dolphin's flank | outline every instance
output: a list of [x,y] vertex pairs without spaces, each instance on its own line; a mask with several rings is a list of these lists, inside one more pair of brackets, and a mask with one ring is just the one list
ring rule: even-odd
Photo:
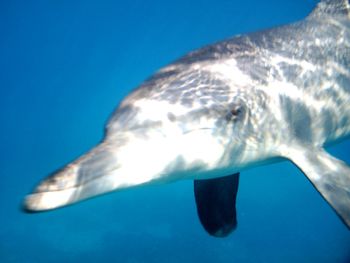
[[64,206],[102,194],[135,186],[186,179],[194,180],[194,191],[198,215],[203,226],[209,234],[220,237],[227,236],[236,226],[236,199],[240,171],[253,166],[288,159],[300,169],[348,227],[350,227],[350,169],[348,165],[327,153],[324,147],[349,136],[350,132],[350,9],[348,0],[322,0],[310,15],[303,20],[292,24],[263,31],[235,37],[197,50],[161,69],[143,83],[121,102],[109,120],[103,141],[90,151],[41,182],[34,191],[25,198],[24,208],[28,211],[44,211]]

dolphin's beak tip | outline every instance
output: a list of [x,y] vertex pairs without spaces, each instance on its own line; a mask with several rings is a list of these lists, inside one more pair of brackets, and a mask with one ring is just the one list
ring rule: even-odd
[[38,211],[31,209],[27,204],[25,200],[20,206],[20,210],[25,213],[27,214],[31,214],[39,212]]

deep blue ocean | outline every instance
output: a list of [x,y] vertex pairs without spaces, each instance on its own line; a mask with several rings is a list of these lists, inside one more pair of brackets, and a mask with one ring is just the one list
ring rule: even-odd
[[[101,140],[106,120],[124,96],[156,70],[191,50],[234,35],[289,23],[305,17],[316,4],[316,0],[252,0],[248,1],[226,0],[133,1],[91,0],[70,1],[22,0],[0,1],[0,239],[0,262],[131,262],[202,262],[294,262],[350,263],[350,233],[333,211],[296,167],[287,162],[255,168],[242,173],[237,203],[238,229],[227,238],[219,239],[209,236],[202,228],[196,214],[192,181],[183,181],[163,186],[152,186],[114,193],[51,212],[28,215],[20,210],[23,199],[42,178],[85,152]],[[350,163],[350,141],[345,141],[328,149],[337,157]]]

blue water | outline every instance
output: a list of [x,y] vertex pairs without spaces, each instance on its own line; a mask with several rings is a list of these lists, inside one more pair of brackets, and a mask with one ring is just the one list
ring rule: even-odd
[[[103,134],[103,126],[109,115],[125,95],[157,69],[193,49],[233,35],[291,22],[302,18],[310,12],[316,0],[295,0],[291,1],[269,0],[239,1],[235,0],[125,1],[27,1],[0,1],[0,180],[0,262],[260,262],[350,262],[350,233],[302,174],[288,162],[256,168],[242,173],[238,201],[238,228],[229,238],[217,239],[208,236],[199,224],[196,214],[191,181],[185,181],[162,186],[152,186],[107,195],[56,211],[39,214],[26,214],[20,211],[21,200],[43,177],[85,152],[100,140]],[[350,141],[329,148],[334,155],[350,163]]]

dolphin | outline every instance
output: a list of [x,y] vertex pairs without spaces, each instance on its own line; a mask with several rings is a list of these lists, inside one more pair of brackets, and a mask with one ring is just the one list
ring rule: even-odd
[[99,144],[81,157],[57,171],[40,183],[32,193],[26,196],[23,209],[30,212],[50,210],[113,191],[150,184],[165,183],[186,179],[194,180],[194,194],[200,221],[207,232],[216,237],[225,237],[236,228],[236,200],[240,172],[245,169],[265,164],[289,160],[301,170],[316,189],[335,211],[346,226],[350,228],[350,166],[326,152],[325,147],[350,135],[350,8],[348,0],[321,0],[312,12],[303,20],[287,25],[235,37],[195,50],[158,71],[127,96],[119,105],[111,116],[105,129],[105,136]]

